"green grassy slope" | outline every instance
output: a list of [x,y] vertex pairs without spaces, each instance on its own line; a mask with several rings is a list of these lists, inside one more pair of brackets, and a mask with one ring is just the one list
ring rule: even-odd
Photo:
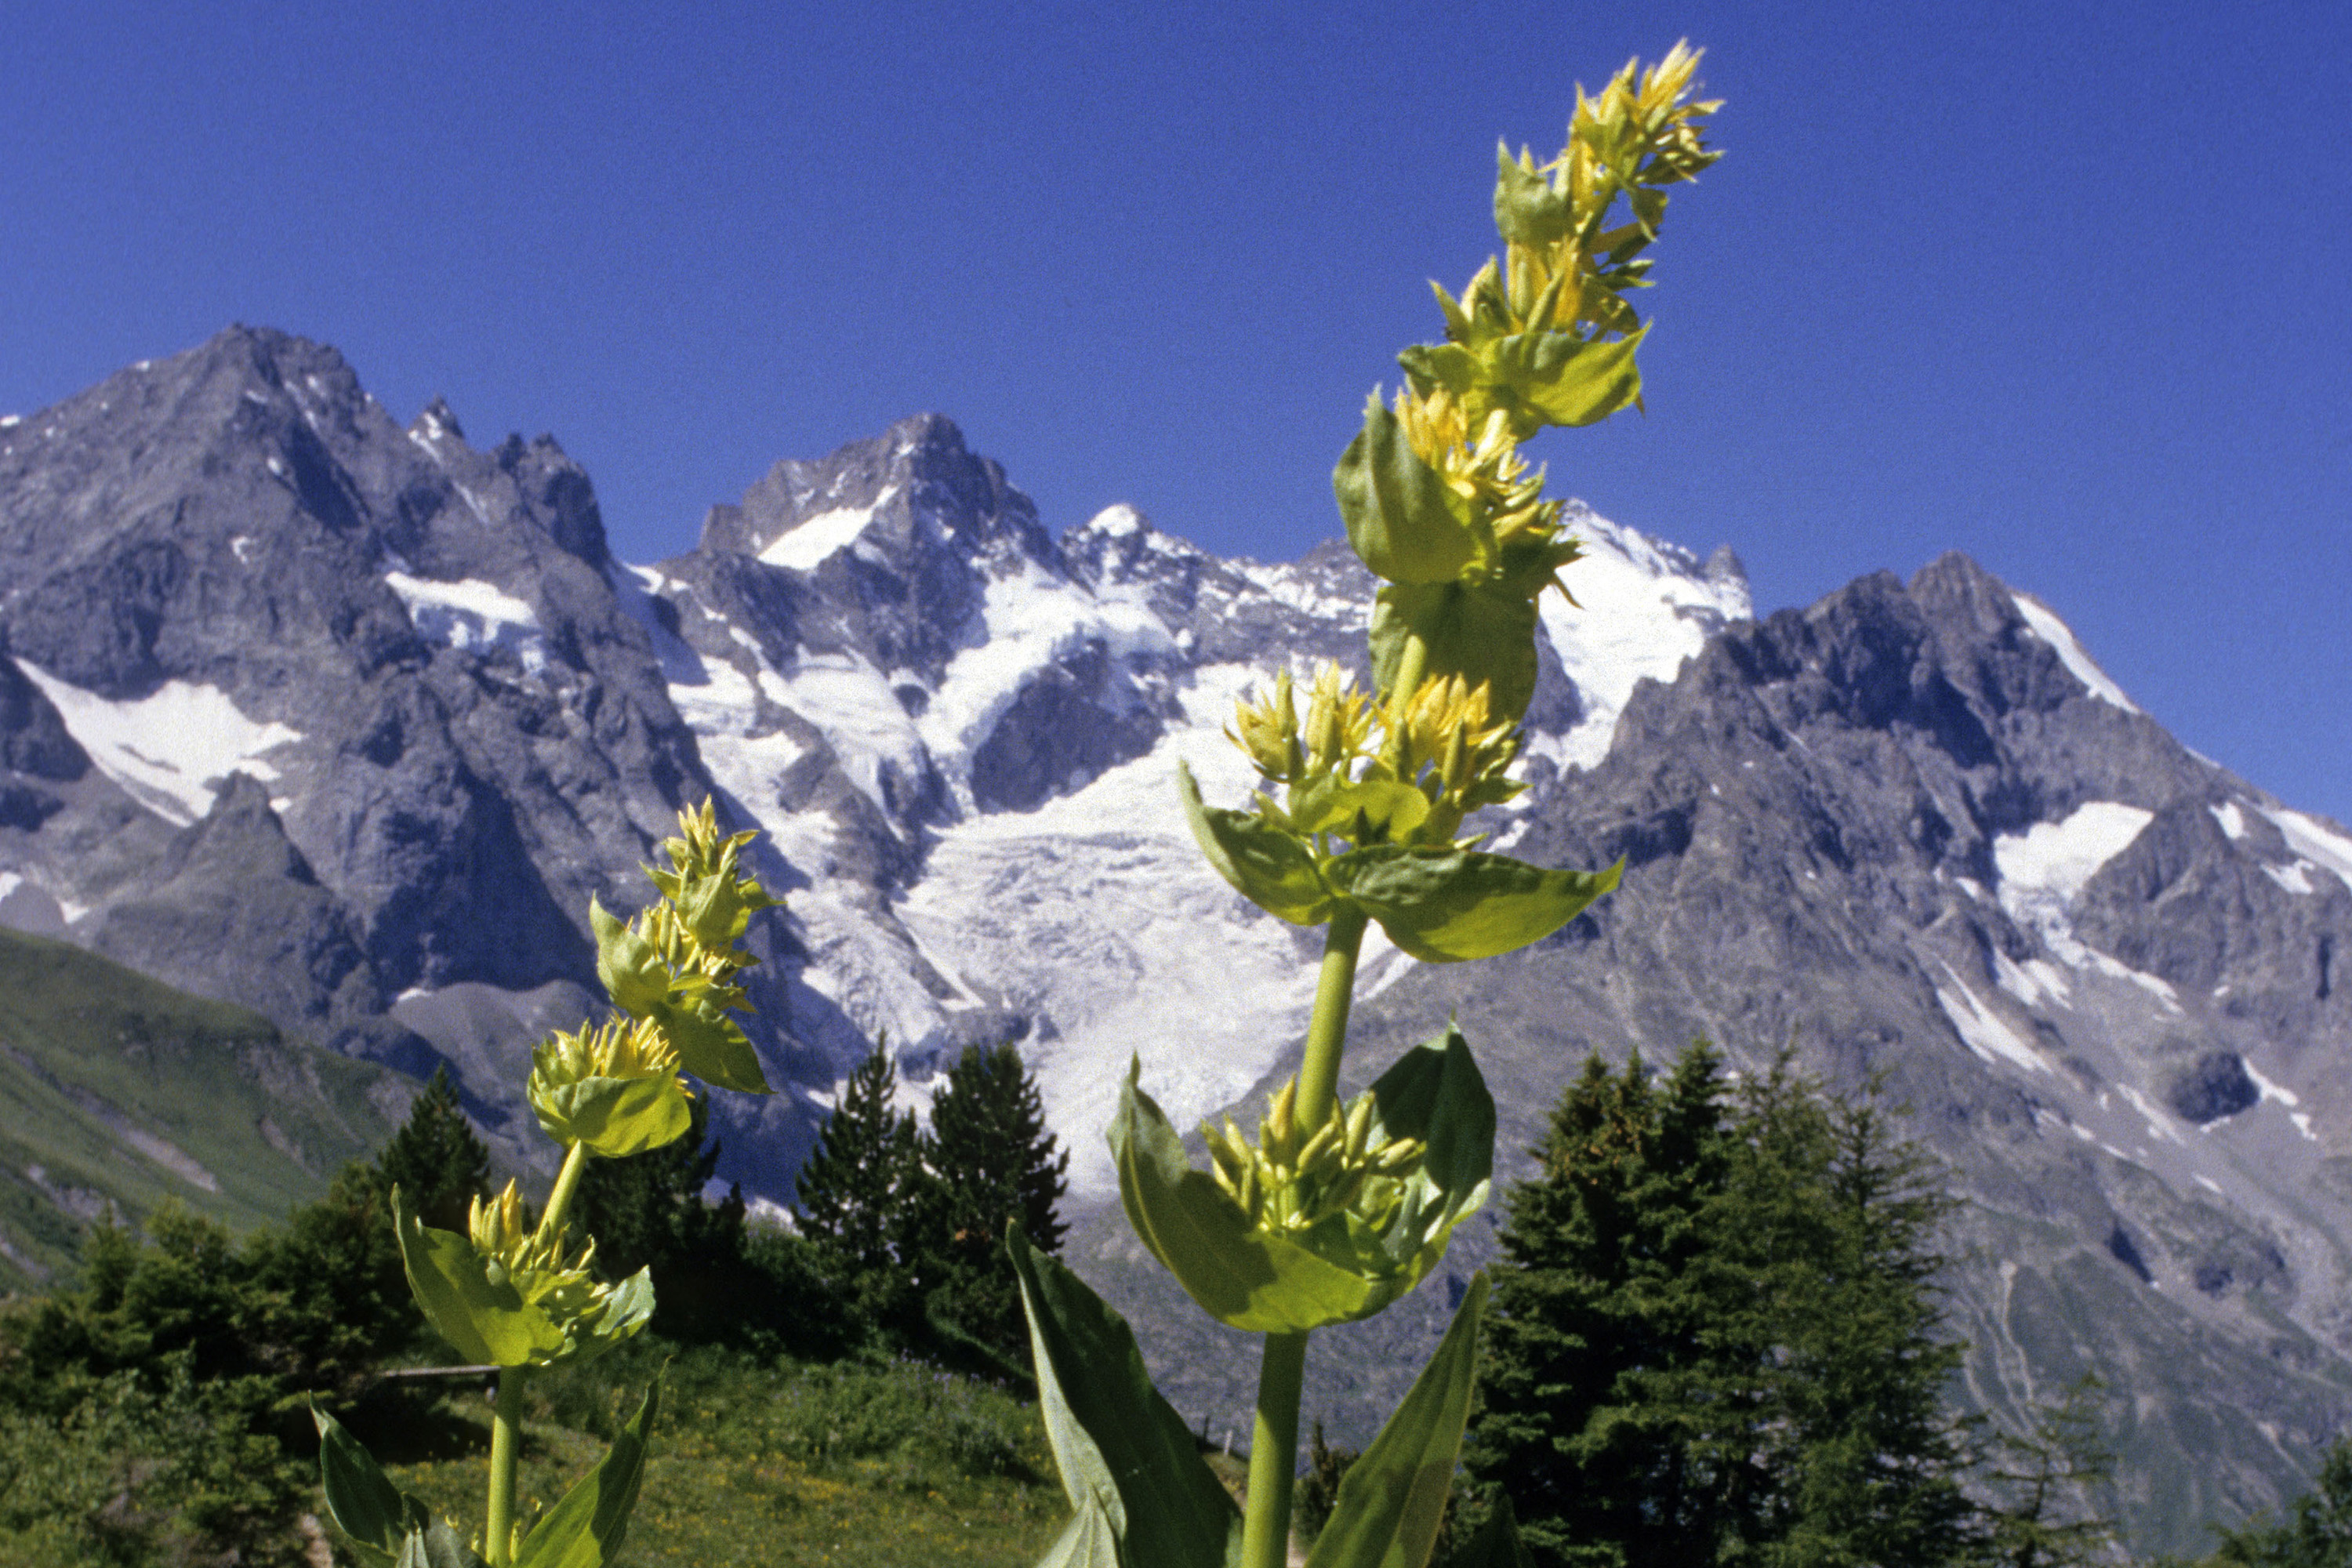
[[239,1229],[283,1218],[290,1205],[320,1196],[344,1162],[373,1153],[394,1129],[416,1087],[402,1076],[287,1037],[259,1015],[187,994],[67,943],[0,930],[0,1289],[50,1286],[73,1266],[83,1227],[109,1207],[134,1223],[170,1198]]

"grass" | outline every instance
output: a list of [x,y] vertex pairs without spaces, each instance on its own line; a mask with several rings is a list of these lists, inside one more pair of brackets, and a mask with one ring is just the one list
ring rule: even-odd
[[[941,1568],[1031,1563],[1051,1543],[1068,1516],[1036,1412],[997,1388],[911,1363],[804,1365],[698,1350],[670,1363],[649,1465],[621,1560],[638,1568],[747,1568],[752,1564],[815,1563],[851,1568]],[[523,1497],[550,1506],[603,1455],[606,1436],[626,1418],[656,1366],[658,1352],[635,1347],[601,1364],[544,1375],[531,1390],[519,1489]],[[482,1517],[488,1405],[481,1394],[467,1394],[452,1410],[478,1434],[473,1454],[388,1467],[395,1482],[473,1531]]]

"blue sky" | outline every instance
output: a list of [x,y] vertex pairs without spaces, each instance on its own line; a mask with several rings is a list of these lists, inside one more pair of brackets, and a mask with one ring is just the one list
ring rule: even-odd
[[1577,82],[1687,37],[1704,47],[1726,159],[1671,212],[1649,306],[1648,416],[1543,439],[1556,492],[1697,550],[1732,543],[1768,611],[1957,547],[2058,608],[2121,684],[2186,742],[2294,803],[2352,821],[2352,7],[2334,4],[1733,5],[898,7],[20,4],[0,70],[0,410],[25,412],[241,320],[332,342],[401,417],[446,393],[477,444],[549,430],[590,468],[622,552],[644,560],[687,548],[709,503],[731,499],[779,457],[814,457],[919,408],[950,413],[1061,528],[1118,500],[1215,550],[1285,558],[1336,530],[1327,473],[1396,349],[1439,331],[1425,279],[1458,286],[1496,245],[1486,212],[1496,138],[1556,149]]

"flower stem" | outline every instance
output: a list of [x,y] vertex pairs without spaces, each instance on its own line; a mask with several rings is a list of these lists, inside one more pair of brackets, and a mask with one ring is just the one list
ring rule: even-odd
[[[1301,1332],[1268,1334],[1265,1341],[1251,1449],[1241,1568],[1281,1568],[1286,1560],[1297,1460],[1298,1416],[1308,1335]],[[1293,1110],[1294,1125],[1303,1131],[1324,1124],[1335,1101],[1338,1075],[1350,1007],[1355,972],[1369,919],[1361,910],[1342,906],[1330,921]]]
[[560,1227],[568,1206],[590,1157],[590,1152],[584,1142],[571,1145],[538,1227],[539,1235],[545,1236],[553,1235]]
[[1294,1125],[1305,1135],[1324,1124],[1335,1100],[1337,1081],[1349,1014],[1355,972],[1369,917],[1354,906],[1340,906],[1330,920],[1294,1106]]
[[493,1419],[487,1511],[486,1560],[490,1568],[507,1568],[512,1560],[512,1532],[519,1444],[519,1431],[526,1368],[508,1365],[499,1370]]
[[1308,1333],[1270,1333],[1265,1339],[1249,1465],[1241,1568],[1281,1568],[1286,1561],[1295,1479],[1298,1415]]

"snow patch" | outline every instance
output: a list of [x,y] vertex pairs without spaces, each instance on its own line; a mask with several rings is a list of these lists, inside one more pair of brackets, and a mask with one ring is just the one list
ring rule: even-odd
[[1987,1062],[2004,1060],[2033,1071],[2047,1073],[2053,1071],[2046,1060],[2003,1020],[1980,1003],[1948,963],[1941,965],[1951,981],[1953,991],[1938,987],[1936,994],[1940,1005],[1968,1047]]
[[68,731],[101,771],[147,807],[180,826],[191,825],[210,810],[216,787],[232,773],[242,772],[266,784],[280,776],[266,754],[305,739],[302,732],[281,723],[250,720],[218,689],[187,681],[169,680],[146,698],[115,700],[74,687],[18,655],[16,662],[58,710]]
[[2293,1091],[2266,1079],[2250,1061],[2242,1064],[2247,1076],[2257,1087],[2261,1099],[2275,1100],[2291,1110],[2299,1105],[2299,1096]]
[[2211,1179],[2200,1173],[2192,1173],[2192,1181],[2218,1195],[2222,1195],[2224,1191],[2221,1186]]
[[758,559],[769,564],[802,573],[813,572],[834,554],[854,543],[884,505],[896,496],[898,486],[886,487],[868,507],[835,509],[811,515],[776,537],[759,554]]
[[1710,580],[1696,555],[1584,511],[1572,518],[1572,531],[1587,552],[1563,574],[1581,609],[1571,607],[1558,593],[1548,593],[1538,601],[1542,624],[1578,693],[1583,716],[1564,736],[1529,735],[1528,752],[1549,755],[1557,765],[1593,766],[1607,753],[1620,715],[1639,679],[1674,680],[1685,659],[1699,653],[1707,636],[1732,621],[1750,618],[1753,607],[1746,584],[1736,579]]
[[427,639],[466,652],[507,648],[517,654],[527,671],[538,675],[546,664],[548,644],[532,606],[489,583],[470,579],[447,582],[419,578],[398,569],[385,572],[383,581],[403,602],[418,634]]
[[1112,658],[1175,653],[1171,634],[1137,594],[1115,588],[1099,595],[1025,560],[1016,572],[986,584],[981,613],[985,639],[959,652],[948,666],[919,721],[920,737],[961,786],[969,756],[986,741],[1030,677],[1064,656],[1093,643]]
[[233,553],[240,564],[249,564],[255,542],[250,535],[236,535],[230,542]]
[[1999,837],[1993,846],[2003,906],[2017,917],[2053,903],[2062,910],[2070,905],[2098,869],[2138,836],[2154,816],[2149,810],[2112,802],[2093,802],[2080,806],[2061,823],[2037,823],[2022,834]]
[[2235,802],[2225,802],[2221,805],[2209,806],[2209,810],[2227,837],[2233,841],[2244,837],[2248,831],[2241,809]]
[[2162,1115],[2157,1107],[2139,1089],[2127,1086],[2118,1086],[2122,1094],[2140,1114],[2153,1135],[2159,1139],[2185,1144],[2185,1141]]
[[0,429],[10,429],[22,423],[23,416],[12,415],[0,416]]
[[2267,864],[2263,865],[2262,869],[2272,880],[2289,892],[2300,895],[2312,895],[2315,890],[2307,874],[2314,868],[2309,861],[2297,861],[2292,865],[2284,867]]
[[2130,713],[2141,711],[2088,655],[2069,627],[2055,614],[2030,595],[2014,594],[2011,600],[2033,634],[2053,647],[2064,666],[2095,698]]
[[2308,815],[2285,808],[2263,809],[2263,814],[2279,828],[2290,847],[2301,858],[2335,874],[2348,888],[2352,888],[2352,839],[2332,826]]
[[2039,957],[2021,963],[1996,949],[1992,959],[1999,985],[2029,1007],[2041,1006],[2045,1001],[2071,1008],[2071,987],[2060,968]]

